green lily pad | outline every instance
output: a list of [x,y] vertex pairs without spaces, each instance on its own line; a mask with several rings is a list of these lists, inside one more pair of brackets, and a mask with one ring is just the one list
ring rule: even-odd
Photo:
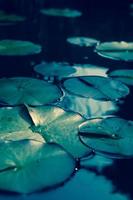
[[3,56],[24,56],[28,55],[39,54],[41,52],[42,48],[40,45],[36,44],[33,43],[28,41],[14,40],[4,39],[6,40],[1,40],[0,43],[0,55]]
[[79,11],[77,10],[72,10],[68,8],[63,9],[57,8],[49,8],[45,9],[41,9],[41,11],[40,12],[45,15],[57,17],[63,17],[72,18],[79,17],[83,14]]
[[0,10],[0,24],[6,25],[7,24],[15,24],[13,23],[21,22],[25,21],[26,18],[24,16],[20,16],[15,14],[9,14],[4,11]]
[[57,100],[58,99],[62,96],[62,93],[60,89],[56,86],[50,83],[40,80],[32,78],[22,77],[15,77],[13,78],[4,78],[0,79],[0,89],[1,87],[0,94],[0,102],[3,102],[7,104],[8,105],[14,105],[27,104],[36,106],[45,104],[50,103]]
[[89,47],[94,46],[99,43],[99,41],[93,38],[85,37],[81,36],[79,37],[71,37],[67,38],[67,42],[71,44],[77,45],[83,47]]
[[96,46],[96,52],[100,55],[107,58],[117,60],[129,61],[133,61],[133,43],[131,42],[123,42],[125,41],[118,42],[112,41],[114,42],[107,42],[101,43]]
[[84,120],[80,115],[72,112],[67,112],[60,108],[55,106],[42,106],[38,107],[28,107],[29,113],[35,125],[32,130],[41,134],[47,142],[52,142],[56,143],[60,145],[68,152],[73,156],[77,158],[81,157],[91,152],[90,151],[90,150],[81,143],[78,136],[78,127]]
[[64,89],[71,93],[82,97],[91,98],[98,100],[116,100],[120,98],[124,97],[129,94],[129,90],[127,86],[126,86],[122,83],[120,81],[114,80],[110,78],[97,76],[83,76],[85,77],[81,77],[75,78],[77,77],[71,78],[69,78],[64,81],[62,85],[63,85]]
[[73,174],[75,167],[75,162],[71,156],[67,153],[59,146],[55,144],[48,144],[40,142],[33,140],[23,140],[19,141],[10,142],[10,141],[1,142],[0,147],[0,189],[2,190],[11,191],[19,193],[30,193],[50,187],[54,186],[63,182],[69,178]]
[[109,76],[122,82],[128,85],[131,85],[132,87],[133,83],[133,70],[131,69],[121,69],[119,70],[115,70],[109,73]]
[[106,118],[100,118],[89,120],[85,122],[81,125],[79,127],[79,135],[82,142],[93,149],[98,152],[100,152],[109,156],[113,156],[121,158],[126,157],[132,157],[133,155],[133,128],[133,121],[128,121],[124,119],[116,117],[110,117]]

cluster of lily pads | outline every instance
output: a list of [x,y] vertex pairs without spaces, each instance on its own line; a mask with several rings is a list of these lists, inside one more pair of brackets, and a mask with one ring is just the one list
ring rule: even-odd
[[[107,68],[100,66],[96,66],[89,64],[85,65],[53,62],[50,63],[44,62],[34,66],[34,71],[41,76],[40,78],[22,77],[1,78],[0,81],[0,150],[1,154],[0,159],[0,189],[20,193],[30,193],[60,184],[69,179],[75,172],[78,161],[94,152],[111,157],[120,158],[128,158],[133,156],[133,138],[132,134],[133,130],[133,121],[129,121],[111,114],[117,110],[119,99],[124,99],[130,92],[129,86],[133,86],[133,71],[129,69],[115,70],[109,73]],[[132,61],[133,47],[133,43],[119,42],[109,42],[101,43],[97,40],[93,38],[81,37],[71,37],[66,40],[71,44],[78,45],[82,47],[94,47],[94,51],[104,57],[127,61]],[[41,53],[42,48],[40,45],[27,41],[11,40],[5,39],[0,42],[0,56],[22,56]],[[64,17],[78,17],[82,15],[79,11],[66,9],[63,10],[53,9],[44,9],[40,12],[46,15]],[[2,15],[6,13],[0,13]]]

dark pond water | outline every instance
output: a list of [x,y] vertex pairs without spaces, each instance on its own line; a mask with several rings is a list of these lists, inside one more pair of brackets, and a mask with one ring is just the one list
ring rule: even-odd
[[[13,25],[0,25],[0,40],[6,39],[25,40],[40,44],[43,48],[40,54],[29,56],[0,56],[0,77],[24,76],[33,77],[37,76],[33,69],[34,66],[44,61],[47,62],[67,62],[72,65],[77,64],[86,64],[99,65],[105,67],[110,70],[121,69],[133,69],[133,62],[120,61],[104,58],[98,55],[94,51],[94,47],[82,47],[65,42],[68,37],[77,36],[82,36],[96,39],[102,42],[109,41],[122,41],[133,42],[133,8],[131,11],[130,4],[133,2],[129,0],[123,0],[119,1],[113,0],[109,1],[99,0],[37,0],[18,0],[10,1],[0,0],[0,10],[5,10],[9,13],[14,12],[14,13],[26,16],[27,20]],[[100,155],[96,155],[84,160],[80,164],[79,169],[73,177],[66,183],[55,189],[26,196],[27,195],[17,195],[0,192],[0,200],[9,200],[7,199],[19,200],[23,199],[27,200],[44,199],[49,200],[74,199],[79,200],[83,199],[88,200],[97,200],[100,198],[103,200],[133,200],[133,159],[112,159]],[[43,8],[50,8],[50,7],[75,9],[80,11],[84,14],[80,17],[75,18],[55,17],[40,14],[39,10]],[[130,86],[130,94],[126,98],[119,101],[118,104],[120,109],[117,112],[117,116],[123,117],[124,119],[133,120],[132,102],[133,100],[132,94],[133,88]]]

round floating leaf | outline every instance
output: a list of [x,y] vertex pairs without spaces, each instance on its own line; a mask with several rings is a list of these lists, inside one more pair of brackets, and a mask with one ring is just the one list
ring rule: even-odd
[[100,117],[102,116],[111,114],[117,111],[118,111],[118,109],[117,105],[113,102],[109,101],[100,101],[90,98],[78,97],[80,96],[73,95],[66,92],[62,100],[57,102],[56,105],[66,110],[76,112],[78,113],[87,119],[93,118],[96,117]]
[[93,38],[84,37],[80,36],[82,37],[73,37],[67,38],[67,42],[71,44],[77,45],[83,47],[90,47],[95,45],[99,43],[99,41]]
[[115,117],[112,117],[108,118],[100,119],[95,119],[89,120],[85,122],[81,125],[79,127],[79,132],[80,138],[84,144],[85,144],[95,150],[103,153],[109,156],[112,155],[118,157],[128,157],[133,156],[133,121],[128,121],[121,118]]
[[32,43],[32,42],[27,41],[15,40],[11,40],[7,39],[5,40],[1,40],[0,43],[0,55],[5,56],[23,56],[28,55],[37,54],[41,52],[42,48],[40,45]]
[[79,96],[89,98],[93,98],[99,100],[116,100],[125,96],[129,94],[129,90],[127,86],[126,86],[122,83],[120,81],[114,80],[110,78],[103,77],[97,76],[83,76],[85,77],[71,78],[67,79],[63,82],[63,86],[67,91]]
[[35,72],[36,72],[46,77],[58,77],[60,79],[64,77],[68,77],[75,72],[76,72],[76,69],[71,66],[68,65],[68,63],[54,62],[46,63],[48,62],[44,62],[40,64],[35,66],[34,68]]
[[20,107],[13,107],[15,108],[9,107],[3,107],[5,108],[0,108],[0,136],[1,138],[1,133],[12,132],[20,131],[21,129],[21,131],[27,129],[32,125],[32,121],[24,109]]
[[50,83],[48,83],[44,81],[32,78],[20,77],[16,77],[12,78],[4,78],[0,79],[0,89],[1,87],[0,94],[0,102],[3,102],[9,105],[14,105],[27,104],[36,106],[39,105],[50,103],[57,100],[58,99],[62,96],[62,93],[58,87]]
[[128,85],[133,85],[133,70],[131,69],[121,69],[119,70],[115,70],[109,73],[109,76],[122,82]]
[[21,22],[25,21],[26,18],[24,16],[20,16],[15,14],[9,14],[4,11],[0,10],[0,25],[7,25],[5,24],[9,25],[19,22]]
[[74,170],[75,166],[75,162],[70,155],[65,152],[62,148],[57,145],[53,144],[48,144],[32,140],[20,140],[22,141],[6,142],[2,142],[0,145],[0,189],[10,191],[21,193],[31,193],[42,189],[46,189],[47,187],[51,187],[63,182],[70,176],[71,176]]
[[35,125],[36,126],[32,128],[37,132],[39,132],[43,136],[46,141],[50,142],[54,142],[60,144],[65,149],[72,155],[77,158],[85,155],[89,153],[91,151],[81,143],[78,136],[78,127],[84,120],[81,116],[75,113],[71,112],[67,112],[62,109],[58,107],[52,106],[40,106],[42,107],[31,108],[33,107],[28,107],[29,111],[29,113]]
[[100,44],[96,46],[96,52],[100,55],[104,57],[105,57],[116,60],[131,61],[133,61],[133,43],[131,42],[127,42],[121,41],[123,42],[108,42],[100,43]]
[[79,17],[83,14],[79,11],[77,10],[72,10],[68,8],[63,9],[57,8],[50,8],[48,9],[43,9],[40,11],[42,14],[50,16],[63,17],[72,18]]

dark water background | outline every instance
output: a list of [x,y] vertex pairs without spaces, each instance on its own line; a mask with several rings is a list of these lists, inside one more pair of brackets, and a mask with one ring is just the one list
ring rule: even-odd
[[[0,77],[23,76],[35,76],[33,69],[34,65],[43,61],[55,61],[60,62],[65,61],[70,63],[91,64],[104,66],[110,69],[133,69],[133,62],[114,61],[101,57],[94,53],[92,48],[86,48],[73,45],[67,43],[65,38],[72,36],[85,36],[95,38],[101,41],[133,41],[133,16],[130,15],[130,10],[129,6],[132,1],[128,0],[112,0],[108,1],[98,0],[40,0],[28,0],[22,1],[12,0],[4,0],[0,2],[0,9],[4,9],[9,12],[13,12],[27,16],[27,21],[11,26],[0,26],[0,40],[5,39],[12,39],[29,40],[42,45],[43,46],[43,50],[41,54],[33,56],[17,57],[0,57]],[[83,199],[88,200],[98,200],[99,198],[103,200],[133,200],[133,159],[121,160],[110,160],[111,164],[106,166],[107,162],[103,160],[103,164],[97,163],[97,166],[88,169],[80,169],[70,181],[61,187],[51,191],[27,196],[4,194],[6,193],[0,193],[0,200],[7,199],[19,200],[23,199],[36,200],[34,199],[59,200],[74,199],[79,200]],[[39,9],[46,7],[68,8],[80,10],[84,14],[80,17],[71,19],[45,16],[40,14]],[[118,112],[118,116],[122,116],[123,118],[133,120],[132,97],[132,87],[130,94],[125,100],[125,103],[121,105],[121,110]]]

